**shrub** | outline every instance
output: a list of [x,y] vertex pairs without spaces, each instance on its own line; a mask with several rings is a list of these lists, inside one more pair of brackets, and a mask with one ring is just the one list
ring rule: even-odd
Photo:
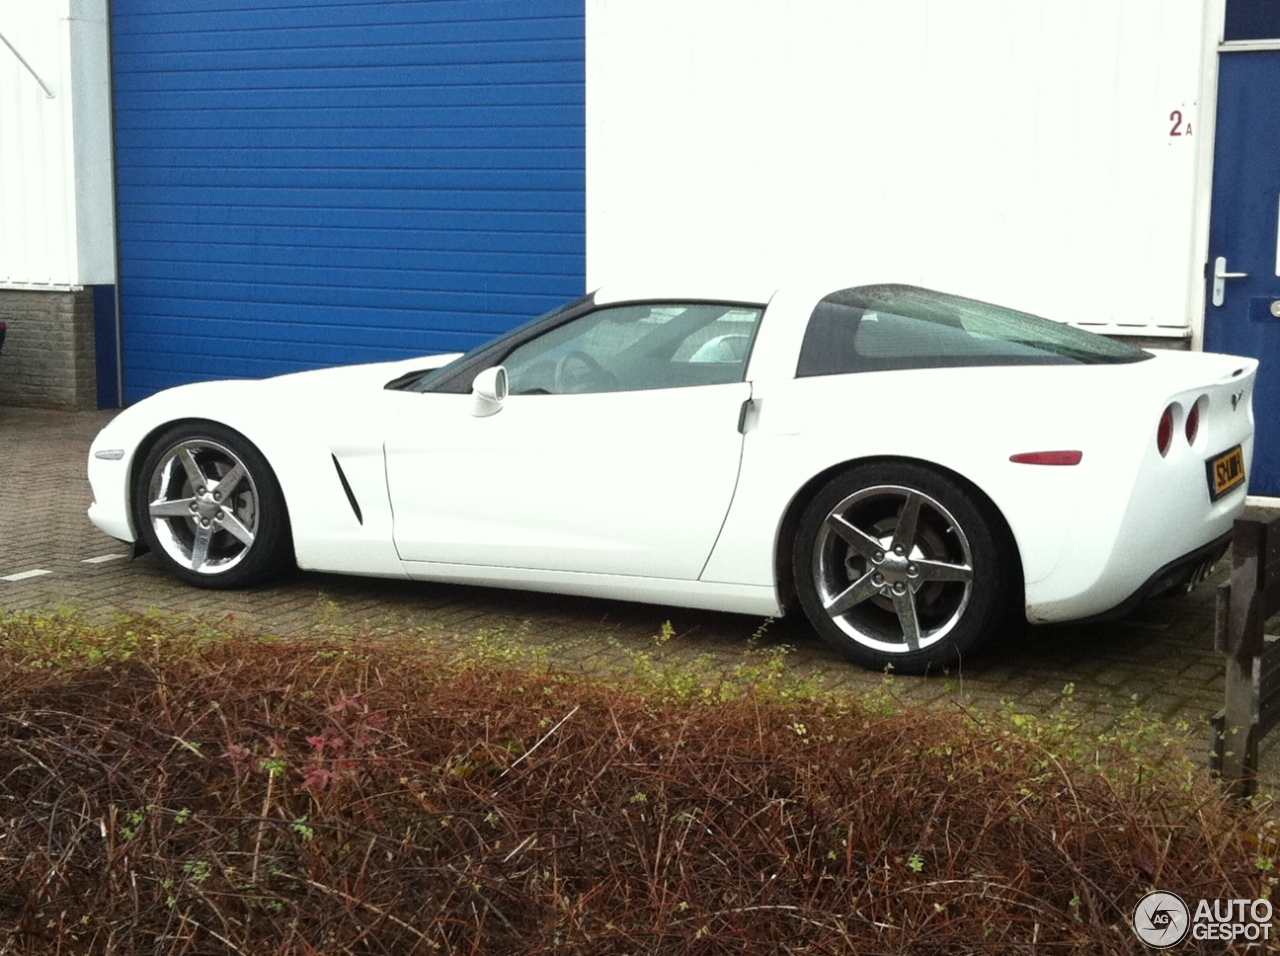
[[592,678],[489,654],[462,654],[416,640],[284,642],[214,624],[135,616],[101,628],[66,616],[0,620],[0,951],[7,953],[798,953],[1145,952],[1127,923],[1133,904],[1150,888],[1172,889],[1189,899],[1269,895],[1273,821],[1267,806],[1232,807],[1182,751],[1178,734],[1137,714],[1106,734],[1084,730],[1065,707],[1050,717],[892,706],[892,686],[871,698],[822,694],[788,678],[776,655],[752,656],[730,674],[674,676],[639,654],[636,677]]

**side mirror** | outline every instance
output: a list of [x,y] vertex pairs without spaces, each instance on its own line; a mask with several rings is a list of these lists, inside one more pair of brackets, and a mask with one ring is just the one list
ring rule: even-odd
[[473,403],[472,415],[476,417],[486,417],[494,415],[501,410],[503,402],[508,394],[508,381],[506,369],[500,365],[481,371],[475,378],[472,385]]

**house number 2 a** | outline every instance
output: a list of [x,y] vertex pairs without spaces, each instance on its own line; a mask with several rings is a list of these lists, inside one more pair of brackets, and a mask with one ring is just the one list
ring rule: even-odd
[[1168,117],[1172,125],[1169,133],[1170,137],[1192,136],[1192,124],[1188,121],[1184,121],[1182,110],[1173,110]]

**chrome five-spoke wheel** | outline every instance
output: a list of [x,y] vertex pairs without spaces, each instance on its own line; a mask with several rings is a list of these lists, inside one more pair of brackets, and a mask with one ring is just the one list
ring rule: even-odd
[[236,434],[219,426],[207,425],[198,429],[177,429],[163,436],[147,457],[137,478],[136,510],[145,540],[174,574],[187,581],[209,587],[235,587],[261,578],[280,564],[285,525],[283,501],[272,473],[256,450]]
[[866,665],[916,671],[947,664],[988,634],[1008,600],[999,567],[1001,559],[990,521],[976,502],[948,479],[918,465],[863,466],[835,479],[814,498],[802,519],[794,556],[794,568],[802,605],[818,632],[841,652]]

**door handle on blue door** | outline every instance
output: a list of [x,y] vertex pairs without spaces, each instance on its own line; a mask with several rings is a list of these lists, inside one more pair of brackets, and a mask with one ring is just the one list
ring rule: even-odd
[[1224,300],[1225,280],[1248,277],[1248,273],[1240,272],[1226,272],[1226,258],[1219,256],[1214,261],[1212,296],[1211,301],[1214,306],[1221,306]]

